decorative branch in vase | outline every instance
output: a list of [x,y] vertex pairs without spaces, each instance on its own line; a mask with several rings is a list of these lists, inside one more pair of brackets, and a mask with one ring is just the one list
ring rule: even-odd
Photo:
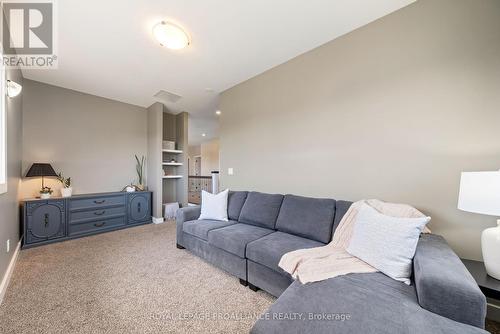
[[144,170],[145,158],[143,155],[139,160],[139,158],[136,154],[135,156],[136,162],[137,162],[136,166],[136,170],[138,177],[138,185],[136,185],[137,189],[141,191],[145,190],[144,179]]
[[62,173],[61,171],[60,173],[58,173],[57,179],[60,181],[63,187],[63,188],[60,189],[62,198],[63,197],[71,197],[72,195],[72,190],[73,190],[71,186],[71,177],[65,178]]

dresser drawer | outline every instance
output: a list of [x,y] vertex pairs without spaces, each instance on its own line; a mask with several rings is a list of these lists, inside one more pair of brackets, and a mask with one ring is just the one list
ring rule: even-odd
[[76,236],[83,234],[95,233],[100,231],[114,228],[126,225],[125,217],[120,217],[118,218],[114,218],[103,220],[97,220],[89,222],[79,224],[69,225],[69,237]]
[[22,226],[23,238],[22,245],[23,249],[97,234],[144,224],[151,223],[151,213],[152,193],[145,191],[131,193],[115,192],[84,194],[76,195],[70,198],[36,199],[29,199],[22,201]]
[[107,196],[87,198],[82,199],[72,198],[70,201],[70,210],[74,211],[75,210],[87,210],[98,209],[102,207],[114,206],[125,205],[125,194],[121,194],[117,196]]
[[72,224],[77,224],[82,223],[86,221],[97,220],[95,219],[104,220],[120,216],[125,216],[126,212],[125,206],[119,206],[117,207],[109,207],[97,208],[90,210],[82,210],[78,211],[70,212],[69,223]]

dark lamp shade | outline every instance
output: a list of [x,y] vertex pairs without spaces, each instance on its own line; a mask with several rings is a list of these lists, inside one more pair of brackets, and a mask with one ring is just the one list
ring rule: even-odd
[[57,175],[53,168],[50,164],[46,163],[34,163],[30,168],[26,175],[26,177],[43,177],[47,176],[50,177],[56,177]]

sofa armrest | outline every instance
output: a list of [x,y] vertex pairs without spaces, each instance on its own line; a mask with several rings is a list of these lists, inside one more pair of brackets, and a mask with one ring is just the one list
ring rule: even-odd
[[482,328],[484,327],[487,306],[485,297],[475,281],[462,262],[441,236],[430,234],[423,234],[418,243],[413,263],[415,283],[419,304],[424,308],[432,312],[459,322]]
[[184,247],[183,238],[183,223],[189,221],[198,219],[200,215],[201,211],[201,206],[189,206],[178,209],[176,215],[176,226],[177,244]]

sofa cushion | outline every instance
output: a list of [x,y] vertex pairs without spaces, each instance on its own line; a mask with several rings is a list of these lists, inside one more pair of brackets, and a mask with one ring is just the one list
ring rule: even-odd
[[335,211],[335,200],[331,199],[325,199],[311,198],[292,195],[285,195],[280,210],[277,220],[276,225],[277,230],[325,243],[329,242],[331,238],[332,229]]
[[335,231],[343,217],[348,210],[352,204],[352,202],[348,201],[347,201],[340,200],[336,201],[336,207],[335,214],[334,223],[332,231],[332,236],[334,235]]
[[256,192],[249,192],[240,214],[239,222],[263,227],[267,228],[274,229],[275,225],[283,198],[283,195],[275,194],[268,194]]
[[286,274],[278,265],[281,258],[284,254],[295,250],[302,249],[324,246],[324,244],[316,241],[281,232],[278,231],[252,242],[247,245],[246,252],[246,257],[254,262],[258,263],[283,274]]
[[184,232],[199,238],[203,240],[207,240],[209,231],[220,228],[229,226],[238,222],[232,221],[204,220],[191,220],[193,221],[184,222],[183,227]]
[[228,216],[230,220],[238,220],[243,206],[247,197],[248,192],[244,191],[230,191],[228,197]]
[[[365,273],[363,274],[350,274],[313,283],[305,284],[296,281],[284,292],[265,314],[261,316],[250,332],[254,334],[275,333],[341,333],[346,334],[369,333],[388,333],[392,334],[407,333],[487,333],[479,328],[457,322],[428,311],[419,306],[414,287],[395,281],[381,273]],[[284,318],[275,316],[282,314],[294,314],[302,316]]]
[[230,226],[218,229],[212,230],[208,233],[208,240],[209,244],[223,250],[236,255],[242,258],[245,258],[245,252],[247,244],[275,231],[272,230],[252,225],[242,224],[238,223]]

